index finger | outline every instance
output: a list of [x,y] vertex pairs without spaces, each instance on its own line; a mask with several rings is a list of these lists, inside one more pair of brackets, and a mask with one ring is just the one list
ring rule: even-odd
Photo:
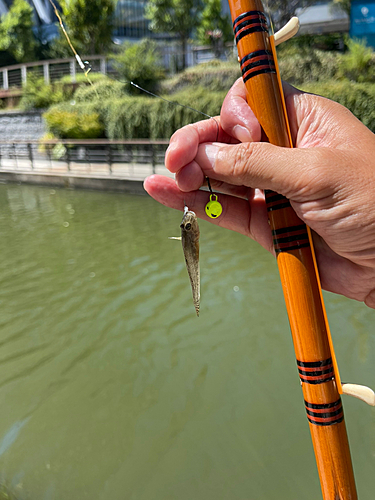
[[223,103],[220,116],[222,128],[231,136],[236,138],[239,142],[259,142],[261,139],[261,127],[257,119],[248,104],[246,98],[246,89],[241,77],[233,85],[226,96]]
[[188,125],[176,131],[172,136],[170,140],[170,144],[166,152],[165,165],[168,170],[173,173],[177,173],[180,169],[192,162],[197,154],[199,145],[206,142],[213,142],[217,141],[230,144],[239,142],[222,130],[219,117],[212,117],[212,118]]

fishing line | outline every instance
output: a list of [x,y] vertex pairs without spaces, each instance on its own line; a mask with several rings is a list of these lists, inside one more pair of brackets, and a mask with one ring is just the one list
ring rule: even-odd
[[177,101],[173,101],[162,96],[151,92],[143,88],[137,84],[131,81],[122,80],[112,77],[108,75],[104,75],[106,76],[114,81],[125,84],[128,84],[154,97],[162,100],[168,103],[188,109],[208,118],[214,120],[217,128],[216,142],[218,141],[219,135],[219,125],[215,117],[194,108],[190,106],[180,103]]
[[[99,99],[99,95],[93,83],[87,75],[91,71],[92,67],[89,61],[83,61],[75,49],[65,28],[63,21],[53,0],[49,0],[50,3],[59,22],[59,24],[80,68],[81,68],[87,80],[94,90]],[[216,143],[219,138],[219,125],[215,117],[187,105],[171,100],[147,90],[132,81],[124,81],[105,75],[114,81],[117,81],[121,83],[128,84],[149,95],[162,100],[168,103],[185,108],[198,113],[210,119],[214,120],[217,128]],[[222,212],[221,204],[217,200],[217,195],[213,193],[208,176],[206,178],[211,195],[210,194],[210,199],[205,208],[207,215],[212,218],[217,218]]]
[[49,0],[49,1],[53,8],[56,16],[59,22],[59,24],[70,47],[76,59],[86,78],[89,83],[93,88],[97,96],[99,96],[92,82],[88,76],[88,74],[91,70],[91,64],[87,61],[83,62],[81,58],[75,49],[65,28],[64,24],[56,6],[53,1],[54,0]]
[[[53,8],[56,16],[58,18],[59,24],[70,47],[79,65],[88,81],[95,91],[97,96],[99,97],[95,88],[91,80],[89,79],[88,74],[91,71],[92,67],[89,61],[83,61],[79,55],[74,47],[66,30],[64,24],[55,4],[54,4],[53,0],[49,0],[49,1]],[[219,134],[219,125],[216,119],[212,116],[194,108],[190,106],[174,101],[168,99],[164,97],[151,92],[135,83],[131,81],[125,81],[112,77],[108,75],[104,75],[106,76],[114,81],[130,85],[145,93],[169,103],[175,105],[191,110],[200,114],[215,121],[217,128],[217,134],[216,141],[218,140]]]

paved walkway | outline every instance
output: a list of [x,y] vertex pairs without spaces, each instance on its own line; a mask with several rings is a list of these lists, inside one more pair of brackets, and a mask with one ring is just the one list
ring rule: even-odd
[[149,164],[138,164],[115,163],[111,165],[104,163],[93,163],[71,162],[69,165],[65,162],[46,159],[37,161],[32,164],[29,159],[16,159],[2,158],[0,164],[0,172],[9,172],[23,174],[36,175],[73,176],[95,178],[107,178],[142,181],[148,176],[154,173],[174,177],[163,165],[153,166]]

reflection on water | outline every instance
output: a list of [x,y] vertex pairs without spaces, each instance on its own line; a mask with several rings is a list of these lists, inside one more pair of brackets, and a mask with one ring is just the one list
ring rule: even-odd
[[[180,244],[167,238],[178,233],[181,214],[159,205],[147,197],[20,186],[0,186],[0,403],[0,477],[20,499],[80,500],[84,498],[99,500],[218,500],[320,498],[320,491],[275,261],[248,238],[201,222],[202,301],[200,318],[196,318]],[[374,313],[361,304],[327,294],[327,305],[343,380],[375,385],[375,356]],[[372,500],[372,478],[375,460],[375,412],[356,400],[344,399],[360,500]]]

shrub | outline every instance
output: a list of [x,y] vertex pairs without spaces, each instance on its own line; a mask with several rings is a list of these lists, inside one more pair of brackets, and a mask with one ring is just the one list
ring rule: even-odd
[[237,61],[230,62],[225,62],[214,60],[207,63],[203,63],[188,69],[172,78],[161,83],[161,93],[171,94],[191,88],[193,86],[200,86],[205,88],[207,92],[213,92],[228,91],[236,79],[241,75],[239,65]]
[[92,83],[95,83],[102,80],[107,78],[107,76],[102,73],[98,72],[89,72],[86,78],[85,74],[83,72],[79,71],[80,72],[77,72],[74,78],[74,82],[71,75],[67,75],[63,76],[60,80],[61,83],[72,83],[85,84],[89,85],[89,84],[88,77]]
[[43,116],[47,125],[49,132],[60,138],[83,139],[88,139],[102,137],[104,132],[104,127],[99,114],[92,106],[86,105],[77,105],[73,106],[69,104],[61,104],[50,108]]
[[314,83],[306,84],[302,86],[303,90],[324,96],[338,102],[346,107],[371,130],[375,133],[375,84],[362,84],[345,81],[339,82],[335,81]]
[[[167,102],[161,99],[146,97],[125,96],[103,100],[95,98],[86,100],[88,89],[80,90],[82,99],[73,106],[67,103],[51,107],[44,116],[49,132],[60,138],[92,138],[104,136],[110,139],[146,139],[169,138],[175,130],[187,124],[200,120],[204,117],[198,110],[211,116],[219,114],[222,102],[225,96],[225,92],[217,93],[208,93],[204,88],[196,88],[167,97],[175,102]],[[187,107],[178,106],[176,102],[185,105]]]
[[173,95],[173,100],[190,107],[184,107],[158,99],[154,99],[147,97],[127,97],[113,101],[108,106],[103,114],[107,138],[112,139],[142,139],[146,138],[155,139],[168,138],[179,128],[190,123],[200,120],[205,116],[191,108],[196,109],[212,116],[219,113],[225,94],[209,94],[203,89]]
[[127,97],[111,102],[103,115],[107,137],[111,139],[125,139],[148,138],[154,139],[163,138],[168,138],[179,128],[189,123],[195,122],[204,118],[196,109],[211,116],[219,115],[221,106],[226,93],[208,93],[203,89],[199,88],[177,94],[167,98],[188,107],[181,106],[160,99],[144,97],[134,98]]
[[114,139],[146,138],[150,137],[150,121],[149,117],[153,99],[146,97],[126,97],[124,98],[115,100],[107,103],[107,107],[104,120],[105,124],[107,138]]
[[[205,118],[191,107],[212,116],[218,115],[226,92],[207,93],[204,88],[193,88],[168,97],[173,100],[189,107],[183,107],[158,99],[146,97],[133,97],[129,96],[103,101],[85,102],[77,103],[74,107],[68,104],[52,107],[50,111],[44,115],[50,131],[60,138],[92,138],[105,136],[111,139],[169,138],[175,130],[189,123]],[[365,125],[375,132],[375,84],[360,84],[333,80],[329,82],[313,82],[302,85],[303,90],[325,96],[342,104],[352,111]]]
[[92,85],[86,86],[80,86],[77,90],[74,95],[74,99],[78,102],[92,102],[99,98],[102,101],[108,99],[113,99],[123,97],[127,92],[128,85],[120,82],[114,81],[109,78],[105,78]]
[[283,79],[295,85],[300,85],[305,82],[314,81],[324,81],[329,80],[335,77],[338,71],[339,59],[337,53],[318,50],[303,51],[298,53],[292,50],[281,52],[278,60],[280,69],[280,73]]
[[90,85],[84,74],[78,74],[74,84],[70,76],[65,76],[60,80],[50,84],[46,84],[43,77],[39,77],[30,73],[20,102],[20,108],[27,110],[39,108],[45,109],[53,105],[71,100],[75,92],[80,96],[86,93],[91,96],[86,99],[88,100],[92,99],[92,94],[96,95],[94,88],[100,89],[104,86],[110,87],[113,85],[110,79],[101,74],[94,73],[89,75],[92,82],[98,82]]
[[343,77],[355,82],[375,82],[375,54],[371,48],[367,47],[365,41],[357,41],[350,39],[347,42],[349,50],[339,58],[338,76],[342,78]]
[[346,47],[346,36],[342,33],[329,33],[327,34],[322,34],[318,35],[308,34],[297,35],[279,46],[277,50],[279,55],[286,53],[300,54],[308,52],[315,49],[327,51],[343,51]]
[[30,75],[27,81],[20,103],[20,107],[26,110],[38,108],[46,108],[53,104],[59,103],[68,99],[73,95],[73,90],[71,87],[70,92],[60,84],[46,84],[43,78],[38,78],[32,75]]
[[[125,42],[122,46],[119,53],[113,55],[114,63],[113,65],[122,78],[128,82],[132,81],[141,87],[155,93],[159,81],[165,77],[163,68],[159,63],[159,57],[157,48],[157,44],[153,41],[148,39],[144,39],[137,43],[133,44]],[[141,92],[132,86],[129,91],[134,94],[138,94]]]

